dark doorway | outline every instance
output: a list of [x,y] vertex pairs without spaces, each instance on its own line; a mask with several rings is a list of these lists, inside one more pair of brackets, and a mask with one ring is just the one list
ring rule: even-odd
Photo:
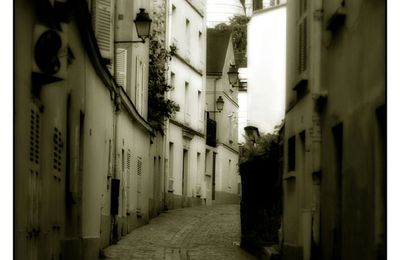
[[216,153],[214,152],[213,151],[212,167],[212,200],[215,200],[215,188],[216,182],[215,184],[216,175],[215,177],[216,171]]
[[336,221],[334,230],[333,249],[333,259],[337,260],[341,259],[342,244],[342,214],[343,200],[342,173],[343,151],[343,125],[344,124],[340,123],[332,128],[333,139],[334,143],[333,164],[334,169],[333,170],[335,178],[336,186],[336,212],[335,219]]
[[182,196],[187,196],[187,182],[188,164],[188,150],[184,149],[183,150],[183,159],[182,176]]

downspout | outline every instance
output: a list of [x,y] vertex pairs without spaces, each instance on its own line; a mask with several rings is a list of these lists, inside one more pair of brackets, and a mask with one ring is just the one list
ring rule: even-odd
[[[118,112],[120,108],[121,104],[121,99],[119,95],[119,86],[117,86],[117,90],[111,93],[111,97],[113,101],[113,152],[112,175],[112,179],[117,179],[117,152],[118,130]],[[116,215],[111,215],[111,221],[110,240],[112,244],[115,242],[117,242],[113,240],[115,239],[114,234],[116,232],[117,228]],[[114,43],[113,48],[113,53],[114,53],[112,61],[113,62],[114,78],[117,73],[116,64],[116,49]],[[117,23],[116,15],[114,15],[115,20],[114,21],[113,42],[116,35],[116,21]],[[114,14],[118,13],[117,12],[117,7],[115,3],[114,8]],[[112,196],[112,194],[109,195]]]
[[[217,86],[216,88],[217,82],[217,80],[220,78],[214,78],[214,89],[213,93],[214,91],[213,107],[213,111],[216,111],[216,100],[217,100],[216,96],[217,96],[216,92]],[[216,112],[213,112],[214,116],[214,121],[216,121]]]
[[321,119],[320,108],[318,103],[322,95],[321,88],[321,52],[323,17],[323,0],[314,0],[312,8],[312,38],[311,42],[313,49],[310,63],[312,67],[312,91],[313,110],[312,113],[312,129],[311,133],[312,147],[312,208],[313,211],[312,216],[312,224],[311,259],[316,259],[321,257],[320,252],[320,213],[321,215],[320,206],[320,185],[322,169],[321,168],[321,145],[322,141],[321,136]]

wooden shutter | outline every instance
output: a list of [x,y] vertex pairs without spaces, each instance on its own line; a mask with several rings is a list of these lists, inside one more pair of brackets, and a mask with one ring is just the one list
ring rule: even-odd
[[135,104],[137,109],[140,114],[142,114],[143,110],[144,94],[144,85],[144,65],[142,61],[139,57],[136,57],[136,72],[135,70],[136,99]]
[[308,47],[308,40],[307,17],[308,10],[307,5],[307,0],[299,0],[299,9],[298,7],[299,13],[299,18],[297,23],[298,33],[298,45],[297,50],[298,54],[297,63],[297,71],[300,77],[304,78],[307,71],[308,65],[308,55],[307,51]]
[[112,60],[113,48],[113,0],[94,0],[92,7],[92,19],[93,27],[102,57],[111,61]]
[[126,207],[127,213],[130,212],[130,189],[131,181],[130,176],[131,158],[131,152],[129,148],[127,152],[126,165],[126,177],[127,177],[126,181],[127,185],[126,190],[127,195],[126,202]]
[[29,259],[38,259],[39,239],[40,231],[40,216],[41,194],[41,185],[42,187],[40,172],[40,149],[41,115],[38,107],[33,105],[30,112],[30,127],[29,138],[30,142],[29,151],[29,168],[27,174],[27,186],[28,191],[27,196],[27,204],[28,208],[27,221],[27,230],[26,239],[27,244],[26,253]]
[[115,77],[116,77],[117,84],[121,86],[126,90],[127,80],[127,55],[128,53],[126,49],[121,48],[117,48],[116,51],[116,73]]

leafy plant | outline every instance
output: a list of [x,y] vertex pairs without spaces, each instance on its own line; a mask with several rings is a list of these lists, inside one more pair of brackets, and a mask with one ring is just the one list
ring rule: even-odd
[[236,64],[237,62],[238,67],[246,67],[247,65],[246,55],[247,47],[247,25],[250,19],[246,16],[235,16],[230,19],[229,25],[224,23],[216,25],[215,29],[220,30],[232,30],[232,39],[235,56]]
[[177,48],[173,44],[167,51],[165,41],[166,23],[165,19],[166,3],[165,1],[153,1],[152,26],[152,30],[150,43],[149,64],[149,79],[148,102],[148,119],[150,123],[156,131],[163,133],[164,124],[165,120],[172,117],[176,111],[179,111],[179,105],[166,97],[166,93],[172,89],[167,80],[168,64],[172,57],[176,52]]
[[152,126],[159,132],[163,133],[163,129],[165,120],[172,117],[176,111],[179,111],[179,105],[167,98],[165,94],[173,88],[168,84],[167,79],[168,63],[171,59],[171,57],[176,51],[176,47],[172,46],[170,51],[166,50],[160,41],[152,39],[150,42],[149,69],[149,82],[148,105],[148,119]]

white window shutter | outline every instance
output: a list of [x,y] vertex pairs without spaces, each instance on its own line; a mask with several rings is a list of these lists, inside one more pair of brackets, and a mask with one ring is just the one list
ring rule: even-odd
[[113,12],[114,8],[113,4],[113,0],[94,0],[92,7],[92,21],[95,34],[102,57],[106,59],[112,59],[113,49]]
[[142,158],[138,157],[137,160],[137,204],[136,211],[137,209],[137,214],[140,214],[141,212],[141,202],[142,184]]
[[122,48],[117,48],[116,51],[116,73],[115,77],[116,77],[117,84],[121,86],[126,90],[127,80],[127,50]]
[[304,75],[307,71],[308,63],[307,59],[308,59],[307,47],[308,43],[307,20],[307,16],[308,12],[307,7],[307,0],[300,0],[299,3],[299,17],[297,25],[298,27],[298,44],[297,48],[298,50],[297,67],[297,71],[300,77],[304,76]]
[[144,65],[140,58],[137,55],[136,60],[136,72],[135,74],[136,100],[135,104],[137,109],[139,112],[140,113],[142,113],[143,100],[144,98],[143,94],[144,90],[143,91],[144,71]]

